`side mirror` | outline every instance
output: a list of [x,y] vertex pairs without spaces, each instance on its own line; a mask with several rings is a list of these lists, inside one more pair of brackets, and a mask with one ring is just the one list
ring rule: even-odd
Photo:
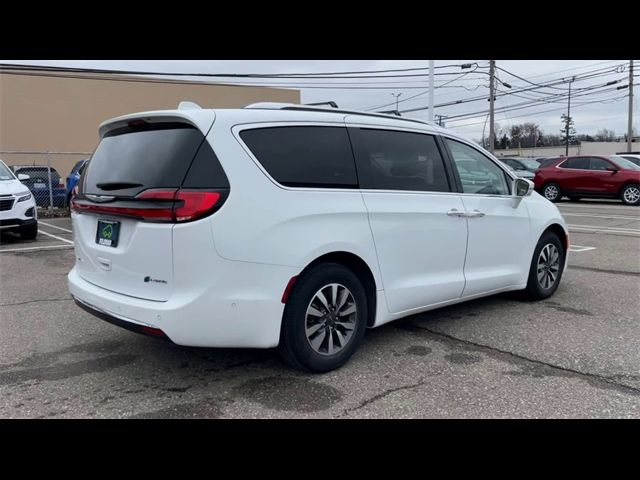
[[26,174],[18,173],[17,177],[19,181],[27,180],[31,178],[30,176]]
[[514,197],[523,197],[531,195],[534,189],[534,183],[529,180],[522,178],[518,178],[514,180],[513,187]]
[[619,171],[619,169],[615,167],[611,166],[607,167],[606,168],[607,171],[612,171],[610,172],[615,173]]

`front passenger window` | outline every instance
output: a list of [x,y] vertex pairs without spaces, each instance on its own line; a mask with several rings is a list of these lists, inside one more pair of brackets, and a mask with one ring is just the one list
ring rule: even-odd
[[590,170],[594,170],[605,171],[612,166],[609,162],[605,160],[600,158],[592,157],[590,160]]
[[453,140],[445,139],[450,150],[458,171],[464,193],[498,195],[509,195],[510,191],[504,171],[486,156],[473,148],[463,143]]

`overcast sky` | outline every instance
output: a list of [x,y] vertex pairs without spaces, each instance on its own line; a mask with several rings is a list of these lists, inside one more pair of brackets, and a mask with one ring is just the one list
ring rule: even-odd
[[[560,134],[561,114],[566,111],[568,83],[561,83],[577,75],[577,79],[572,85],[573,90],[571,111],[577,133],[592,134],[603,128],[613,130],[619,135],[626,134],[628,109],[628,90],[615,90],[615,86],[628,85],[628,61],[594,60],[566,61],[498,60],[498,66],[522,78],[518,78],[498,69],[498,79],[512,86],[511,90],[498,81],[498,94],[515,91],[496,100],[496,121],[502,129],[517,123],[536,122],[546,134]],[[133,60],[67,61],[12,61],[0,62],[124,70],[172,72],[223,73],[304,73],[423,68],[430,64],[427,60],[407,61],[342,60],[212,61],[137,61]],[[259,83],[305,85],[301,90],[303,103],[333,100],[342,108],[359,109],[395,109],[395,95],[399,94],[398,110],[426,107],[428,103],[428,76],[418,77],[354,79],[255,80]],[[453,66],[435,69],[437,73],[448,74],[435,76],[434,105],[483,96],[488,97],[488,60],[437,60],[435,66]],[[435,108],[433,113],[446,116],[475,113],[475,117],[444,120],[447,126],[473,139],[481,139],[484,127],[488,136],[487,114],[489,103],[484,99],[472,102]],[[428,120],[428,110],[402,114],[411,118]],[[637,88],[634,100],[634,126],[638,132],[638,95]],[[480,66],[474,73],[469,69],[462,70],[458,65],[475,62]],[[534,98],[539,100],[534,105],[511,111],[502,111],[525,103],[531,103]],[[544,84],[557,81],[552,87],[537,88],[527,81],[537,84]],[[378,75],[406,75],[417,72],[395,72]],[[617,84],[605,88],[605,83],[619,79]],[[635,71],[640,73],[640,62],[635,60]],[[579,78],[591,72],[597,75],[591,78]],[[335,88],[307,88],[312,85]],[[516,91],[524,88],[532,89],[520,93]],[[593,91],[584,88],[601,86]],[[383,88],[352,88],[362,86]],[[254,80],[241,80],[250,84]],[[226,83],[231,81],[215,80]]]

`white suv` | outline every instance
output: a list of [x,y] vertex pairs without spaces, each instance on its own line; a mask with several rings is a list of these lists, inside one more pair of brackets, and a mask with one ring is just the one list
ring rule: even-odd
[[37,218],[37,211],[35,201],[27,186],[21,183],[21,180],[28,180],[30,177],[24,174],[18,174],[17,178],[8,166],[0,159],[0,231],[12,231],[20,234],[23,239],[35,239],[38,231]]
[[518,177],[483,149],[456,134],[432,124],[392,116],[289,104],[255,104],[242,109],[205,110],[187,102],[176,110],[139,113],[110,120],[100,125],[100,142],[80,182],[79,192],[72,204],[76,262],[68,277],[70,291],[79,306],[108,321],[141,333],[167,338],[181,346],[278,348],[293,366],[315,371],[327,371],[343,365],[359,346],[366,328],[439,307],[510,290],[524,290],[531,299],[544,299],[556,291],[567,261],[568,229],[556,206],[534,192],[532,183]]

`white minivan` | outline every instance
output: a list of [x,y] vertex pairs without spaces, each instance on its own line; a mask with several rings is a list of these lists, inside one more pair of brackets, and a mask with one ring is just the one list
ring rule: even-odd
[[77,304],[94,315],[122,327],[189,346],[277,348],[294,367],[321,372],[342,366],[356,350],[366,330],[409,315],[500,292],[522,290],[530,299],[543,299],[555,293],[566,265],[569,239],[566,224],[556,206],[533,191],[532,182],[521,179],[478,145],[434,124],[387,115],[290,104],[256,104],[240,109],[204,109],[185,101],[178,109],[132,114],[106,121],[98,128],[101,140],[81,180],[72,207],[76,262],[68,277],[70,291]]

